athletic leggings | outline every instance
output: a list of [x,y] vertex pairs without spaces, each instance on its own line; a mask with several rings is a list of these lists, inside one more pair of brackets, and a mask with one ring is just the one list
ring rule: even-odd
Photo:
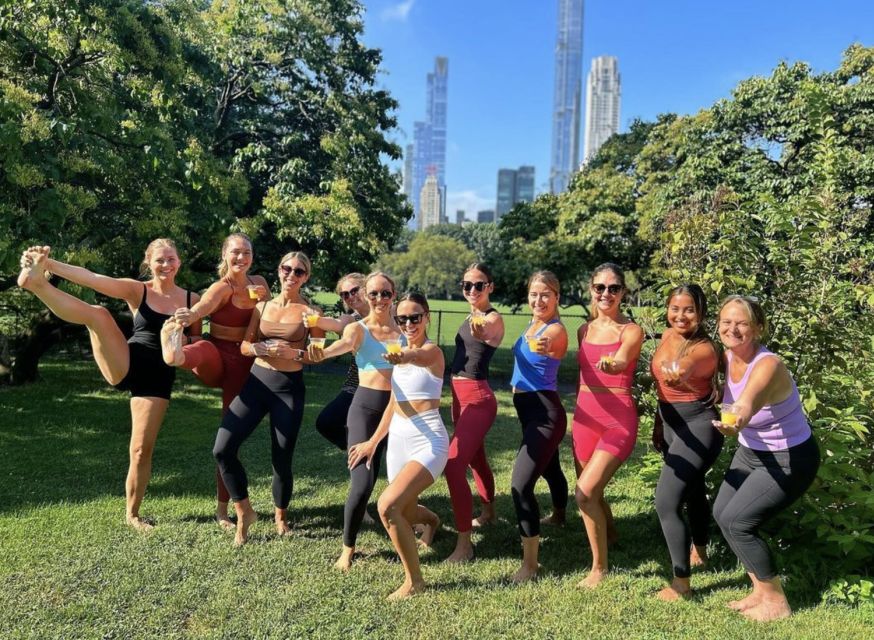
[[274,370],[255,365],[240,394],[234,399],[224,417],[216,437],[213,453],[231,497],[237,502],[248,497],[248,484],[245,470],[238,456],[240,447],[266,415],[270,414],[273,478],[272,489],[274,504],[277,508],[286,509],[291,499],[293,488],[292,459],[303,416],[305,393],[302,371],[287,372]]
[[354,390],[342,389],[340,393],[329,403],[325,406],[316,419],[316,431],[340,450],[346,450],[348,434],[347,419],[354,395]]
[[494,422],[497,412],[497,401],[487,381],[456,377],[451,379],[452,399],[452,415],[454,431],[449,447],[449,457],[444,471],[449,491],[457,532],[462,533],[470,531],[472,527],[473,500],[467,480],[467,467],[471,468],[479,496],[483,503],[492,503],[495,496],[494,476],[485,455],[484,439]]
[[[674,576],[687,579],[690,575],[690,547],[693,542],[697,546],[706,546],[709,536],[710,508],[705,489],[705,474],[718,457],[723,445],[724,437],[712,426],[712,420],[719,418],[715,407],[700,401],[676,403],[660,402],[658,410],[663,422],[665,442],[668,446],[655,495],[655,506],[671,558]],[[681,513],[685,504],[688,521],[688,526]]]
[[[241,391],[249,375],[255,357],[243,355],[240,350],[240,343],[211,337],[183,347],[184,363],[181,368],[191,370],[202,383],[209,387],[222,389],[222,416],[226,413],[232,401]],[[220,470],[217,465],[216,471],[217,501],[225,503],[229,502],[230,496],[222,478]]]
[[782,451],[757,451],[741,445],[737,450],[717,496],[714,506],[714,517],[720,527],[727,542],[746,570],[761,581],[773,579],[776,574],[767,544],[758,534],[759,527],[801,496],[814,481],[820,462],[820,452],[815,440],[812,436],[807,441]]
[[[384,440],[377,448],[368,470],[363,460],[350,471],[350,487],[344,510],[344,526],[343,541],[345,546],[354,547],[367,504],[373,490],[386,444]],[[367,441],[375,432],[388,404],[390,397],[390,390],[379,390],[360,386],[356,389],[348,415],[348,430],[347,447]]]
[[538,536],[540,532],[540,511],[534,492],[537,479],[542,476],[548,483],[554,508],[566,509],[568,497],[568,483],[559,465],[558,447],[567,430],[567,416],[556,391],[544,391],[513,393],[513,400],[522,428],[522,442],[518,451],[512,474],[511,490],[521,536],[526,537]]

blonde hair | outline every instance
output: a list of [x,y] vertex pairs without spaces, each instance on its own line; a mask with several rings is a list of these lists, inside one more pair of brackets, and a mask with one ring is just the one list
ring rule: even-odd
[[345,275],[340,278],[337,282],[335,289],[336,293],[340,295],[342,286],[344,282],[349,281],[353,282],[360,287],[364,286],[365,282],[365,277],[362,273],[354,272]]
[[227,249],[231,241],[237,239],[245,241],[248,245],[251,252],[253,249],[252,241],[247,234],[240,232],[236,232],[227,236],[222,244],[221,253],[221,261],[217,266],[219,278],[222,279],[226,277],[229,271],[227,263],[226,254]]
[[555,294],[556,298],[556,303],[555,314],[557,318],[560,318],[559,304],[561,288],[560,282],[556,275],[552,272],[547,270],[540,270],[535,272],[528,278],[527,288],[528,292],[534,283],[539,282],[543,284]]
[[735,303],[741,306],[744,310],[750,322],[758,326],[760,330],[759,340],[768,333],[768,323],[763,308],[756,297],[734,294],[725,298],[720,305],[718,317],[720,317],[723,309],[729,304]]
[[[285,254],[280,260],[278,264],[278,267],[287,261],[294,259],[296,259],[304,263],[308,275],[312,275],[312,266],[309,257],[301,251],[292,251]],[[308,306],[312,304],[309,298],[300,293],[301,299],[303,299]]]
[[396,292],[396,285],[393,279],[385,273],[381,271],[374,271],[367,275],[364,279],[364,283],[365,289],[368,282],[373,279],[377,277],[381,277],[385,279],[391,284],[392,292]]
[[171,249],[178,255],[178,250],[173,240],[166,238],[157,238],[150,242],[145,251],[144,259],[140,266],[140,276],[146,276],[150,271],[150,264],[151,258],[155,250],[159,248],[164,247]]

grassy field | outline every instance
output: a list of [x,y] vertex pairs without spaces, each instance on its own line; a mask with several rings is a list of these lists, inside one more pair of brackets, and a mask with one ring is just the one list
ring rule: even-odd
[[[652,598],[668,575],[668,558],[652,506],[652,488],[640,473],[643,444],[608,489],[622,540],[611,554],[612,576],[594,593],[575,589],[590,559],[581,524],[575,518],[564,528],[545,527],[541,560],[544,568],[541,581],[516,588],[506,580],[518,565],[521,549],[507,488],[519,430],[508,394],[499,393],[500,415],[486,442],[497,480],[499,523],[475,534],[478,561],[463,567],[440,563],[455,545],[452,530],[446,524],[435,540],[435,551],[423,557],[424,573],[433,590],[406,602],[389,604],[383,598],[402,581],[402,569],[383,530],[366,527],[358,541],[363,555],[347,576],[330,568],[339,550],[347,478],[343,455],[320,438],[311,426],[315,415],[341,382],[338,376],[307,372],[307,413],[295,458],[294,535],[277,539],[271,525],[269,438],[263,424],[244,447],[243,456],[250,475],[253,502],[261,517],[246,548],[233,549],[231,536],[213,524],[213,465],[210,452],[218,420],[219,396],[183,373],[157,445],[153,478],[142,511],[158,524],[147,536],[123,526],[123,482],[127,464],[129,421],[126,395],[108,389],[91,363],[55,361],[42,365],[42,381],[32,386],[0,390],[2,473],[0,483],[0,596],[7,613],[0,627],[2,638],[424,638],[872,638],[874,614],[820,602],[806,585],[790,583],[786,587],[797,614],[790,619],[760,627],[725,608],[726,601],[743,595],[748,581],[720,540],[712,545],[713,567],[693,575],[698,594],[689,602],[666,604]],[[424,495],[424,502],[449,524],[452,512],[442,478]],[[563,467],[572,475],[569,442],[562,447]],[[549,502],[543,483],[538,486],[541,505]]]

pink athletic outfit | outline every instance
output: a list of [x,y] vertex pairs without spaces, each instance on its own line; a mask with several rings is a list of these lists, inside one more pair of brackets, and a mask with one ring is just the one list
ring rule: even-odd
[[[574,454],[577,461],[585,463],[590,460],[595,450],[603,450],[624,461],[630,456],[636,442],[639,420],[636,407],[631,393],[631,388],[638,359],[629,362],[624,372],[610,374],[596,368],[602,356],[617,352],[621,346],[621,336],[625,329],[633,323],[628,323],[622,327],[618,342],[606,344],[592,344],[585,341],[586,327],[578,354],[580,390],[577,399],[572,428]],[[596,392],[583,389],[583,385],[593,388],[610,387],[615,390]],[[628,390],[623,392],[615,389]]]

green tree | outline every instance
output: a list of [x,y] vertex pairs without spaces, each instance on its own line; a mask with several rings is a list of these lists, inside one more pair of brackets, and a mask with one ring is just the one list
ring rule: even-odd
[[458,284],[465,268],[475,259],[475,255],[458,240],[444,236],[428,234],[418,234],[410,244],[409,249],[405,253],[385,254],[378,261],[375,268],[385,271],[394,277],[399,290],[417,290],[429,297],[448,299],[458,295],[459,288]]

